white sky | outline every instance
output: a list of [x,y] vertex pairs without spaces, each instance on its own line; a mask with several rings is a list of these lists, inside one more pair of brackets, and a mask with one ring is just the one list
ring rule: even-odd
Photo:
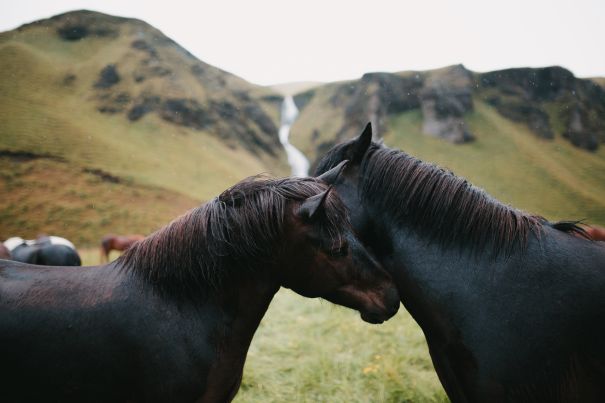
[[76,9],[89,9],[117,15],[142,19],[159,29],[204,61],[238,75],[252,82],[263,85],[295,81],[331,81],[356,78],[369,71],[423,70],[459,63],[474,71],[486,71],[510,67],[560,65],[571,70],[580,77],[605,76],[605,0],[509,0],[505,1],[473,0],[366,1],[314,0],[293,1],[283,0],[235,0],[197,1],[171,0],[158,2],[135,0],[2,0],[0,7],[0,31],[12,29],[24,23]]

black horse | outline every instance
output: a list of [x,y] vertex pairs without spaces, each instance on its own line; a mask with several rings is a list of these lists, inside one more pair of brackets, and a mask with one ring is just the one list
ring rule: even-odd
[[335,193],[319,180],[290,178],[278,180],[258,179],[241,182],[211,201],[191,211],[130,248],[117,260],[105,266],[79,268],[59,267],[40,268],[7,261],[0,262],[0,401],[18,402],[61,401],[121,402],[130,401],[163,402],[226,402],[231,400],[239,388],[246,354],[253,335],[280,284],[308,297],[319,297],[360,311],[362,318],[370,323],[380,323],[395,314],[399,305],[399,296],[390,276],[368,254],[352,233],[346,209]]
[[38,265],[57,266],[81,266],[81,259],[77,251],[71,242],[63,238],[54,236],[44,236],[31,241],[26,241],[21,238],[11,238],[5,242],[5,245],[9,245],[8,249],[10,250],[11,259],[20,262]]
[[605,248],[585,237],[582,229],[570,222],[549,223],[541,217],[529,215],[501,203],[452,173],[400,152],[373,142],[369,123],[360,137],[336,146],[325,155],[318,165],[317,172],[321,173],[344,160],[351,160],[334,186],[351,212],[353,226],[362,241],[393,276],[405,306],[423,330],[436,371],[452,402],[604,402],[605,396]]

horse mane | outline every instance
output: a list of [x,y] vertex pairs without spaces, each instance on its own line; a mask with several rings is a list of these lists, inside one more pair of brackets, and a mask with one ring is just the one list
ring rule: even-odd
[[[438,166],[424,162],[401,151],[387,148],[374,142],[362,162],[363,178],[361,188],[363,196],[374,198],[386,209],[414,229],[445,246],[457,245],[478,252],[485,251],[487,247],[495,257],[503,252],[507,256],[516,248],[525,248],[531,231],[539,236],[544,219],[538,216],[531,215],[504,204],[488,195],[484,190],[474,186],[464,179]],[[379,192],[384,192],[380,197],[375,197]]]
[[566,233],[582,238],[589,240],[593,240],[593,238],[584,228],[580,227],[581,221],[558,221],[550,224],[553,228]]
[[[266,272],[266,267],[281,251],[286,240],[284,232],[287,214],[291,212],[290,203],[300,202],[327,189],[327,184],[313,178],[294,178],[272,179],[256,176],[243,180],[210,201],[190,211],[131,247],[116,261],[122,268],[140,276],[161,290],[171,294],[200,295],[200,291],[216,289],[231,276],[260,275]],[[317,223],[321,232],[333,242],[341,242],[342,229],[350,225],[346,208],[335,192],[331,192],[326,200],[322,218]]]

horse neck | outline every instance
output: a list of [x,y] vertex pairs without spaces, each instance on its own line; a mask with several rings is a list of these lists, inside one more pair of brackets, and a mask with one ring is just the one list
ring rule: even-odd
[[[403,304],[429,337],[429,335],[447,338],[454,328],[451,324],[458,322],[467,307],[474,303],[480,303],[486,289],[498,286],[494,274],[516,269],[519,262],[524,260],[528,252],[520,249],[506,256],[495,257],[489,253],[475,253],[460,247],[446,247],[389,218],[388,213],[368,208],[373,224],[372,233],[377,237],[376,246],[371,245],[381,262],[393,277],[399,289]],[[536,239],[532,237],[530,248],[538,248]]]

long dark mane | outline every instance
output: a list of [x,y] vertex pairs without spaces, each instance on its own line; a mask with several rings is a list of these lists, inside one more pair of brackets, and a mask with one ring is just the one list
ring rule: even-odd
[[[488,250],[494,255],[509,254],[516,248],[524,248],[531,231],[539,235],[542,225],[546,222],[543,218],[525,213],[502,203],[488,195],[485,191],[472,185],[466,180],[455,175],[451,172],[429,163],[424,162],[401,151],[388,148],[378,143],[372,143],[362,162],[359,189],[363,198],[372,200],[373,204],[386,211],[395,219],[407,225],[419,233],[445,246],[457,246],[476,252]],[[322,172],[343,158],[345,144],[341,147],[337,146],[328,154],[317,168],[317,172]]]
[[[268,179],[256,176],[246,179],[226,190],[219,196],[205,204],[193,209],[135,245],[119,258],[117,264],[143,278],[163,291],[199,294],[205,290],[215,289],[231,276],[262,275],[267,264],[278,256],[284,245],[284,229],[287,215],[292,213],[291,203],[300,202],[327,189],[327,185],[313,178],[296,178]],[[342,229],[350,226],[346,209],[336,193],[331,191],[326,201],[323,218],[317,222],[324,236],[336,243],[342,235]]]

